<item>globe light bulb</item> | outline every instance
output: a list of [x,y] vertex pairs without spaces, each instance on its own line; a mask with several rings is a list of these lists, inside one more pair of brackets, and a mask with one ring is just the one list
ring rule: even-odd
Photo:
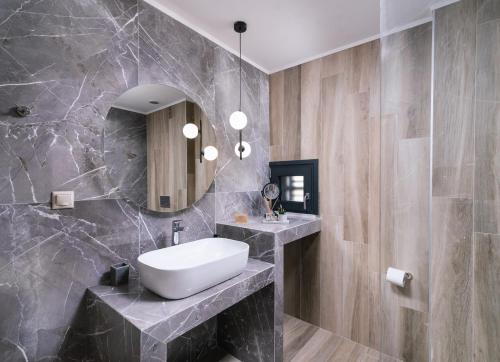
[[216,147],[209,145],[204,148],[203,155],[206,160],[210,161],[214,161],[218,156],[218,151]]
[[[251,148],[250,144],[244,141],[241,143],[244,149],[242,153],[242,158],[244,158],[248,157],[251,153]],[[235,153],[239,158],[240,154],[240,143],[238,142],[235,146]]]
[[185,137],[189,139],[193,139],[197,137],[198,135],[198,127],[193,123],[188,123],[184,125],[183,129],[183,133]]
[[232,127],[237,130],[241,130],[245,128],[247,124],[247,117],[244,112],[238,111],[234,111],[231,115],[229,120]]

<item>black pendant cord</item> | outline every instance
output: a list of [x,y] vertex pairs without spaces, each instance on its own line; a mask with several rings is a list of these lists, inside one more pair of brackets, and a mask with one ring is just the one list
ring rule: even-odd
[[242,55],[242,48],[241,44],[242,40],[242,35],[240,32],[239,37],[239,74],[240,72],[239,77],[240,77],[239,82],[239,110],[241,113],[242,106],[241,108],[242,100]]
[[203,142],[202,125],[202,119],[200,119],[200,126],[199,130],[200,138],[199,146],[200,156],[200,163],[202,163],[202,161],[204,154],[202,142]]
[[242,144],[242,130],[240,130],[239,133],[239,156],[241,161],[242,159],[242,153],[244,150],[244,148]]
[[[234,22],[234,29],[239,35],[239,92],[239,111],[242,112],[242,33],[247,30],[247,26],[245,22],[241,21]],[[238,148],[240,161],[243,159],[243,153],[245,149],[242,144],[242,131],[240,128],[239,133],[239,146]]]
[[[240,152],[240,160],[243,160],[243,150],[242,137],[243,132],[240,128],[240,148],[239,146]],[[240,113],[241,111],[241,32],[240,34]]]

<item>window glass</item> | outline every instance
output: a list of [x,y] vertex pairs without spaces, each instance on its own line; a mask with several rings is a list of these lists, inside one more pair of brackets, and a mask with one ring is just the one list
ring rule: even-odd
[[303,202],[304,194],[304,176],[281,176],[281,190],[282,194],[281,199],[284,201]]

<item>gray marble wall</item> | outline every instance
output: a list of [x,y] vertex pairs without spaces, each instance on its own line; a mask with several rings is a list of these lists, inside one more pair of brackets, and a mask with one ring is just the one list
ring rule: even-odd
[[[217,234],[223,237],[242,241],[250,245],[249,257],[274,264],[274,283],[220,314],[218,318],[219,329],[218,342],[235,357],[242,361],[283,361],[283,247],[279,245],[279,241],[277,235],[273,233],[234,225],[217,224]],[[241,326],[243,320],[247,321]]]
[[147,208],[147,143],[146,116],[142,114],[121,109],[115,108],[111,108],[106,118],[104,130],[104,135],[105,141],[103,145],[103,150],[105,157],[105,162],[107,173],[112,183],[119,191],[122,196],[131,200],[138,206]]
[[[110,264],[120,261],[130,261],[133,267],[138,253],[170,245],[170,225],[173,217],[184,219],[187,229],[181,236],[181,243],[214,234],[216,220],[230,218],[235,210],[256,214],[261,207],[258,191],[267,180],[268,114],[268,80],[266,75],[245,63],[243,69],[243,109],[249,117],[249,124],[243,135],[252,147],[252,156],[240,162],[233,153],[238,134],[229,127],[228,119],[237,104],[238,84],[238,62],[236,57],[142,1],[124,0],[79,0],[26,2],[21,0],[7,0],[0,3],[0,214],[0,305],[0,360],[81,360],[84,340],[81,313],[85,288],[101,283]],[[135,85],[161,82],[180,89],[199,104],[214,123],[220,148],[215,189],[187,210],[162,217],[147,214],[125,200],[117,192],[103,161],[103,124],[110,106],[121,93]],[[48,202],[52,190],[75,190],[75,210],[50,211]],[[11,108],[18,104],[32,106],[32,114],[24,119],[16,117]]]

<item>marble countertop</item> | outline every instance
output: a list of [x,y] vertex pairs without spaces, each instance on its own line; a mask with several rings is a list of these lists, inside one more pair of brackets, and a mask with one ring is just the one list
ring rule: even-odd
[[207,320],[259,290],[274,282],[274,268],[272,264],[250,258],[246,268],[240,275],[192,296],[178,300],[167,300],[152,293],[145,289],[136,280],[132,281],[127,285],[115,287],[111,286],[96,286],[88,289],[92,298],[97,302],[105,305],[135,326],[141,331],[150,335],[160,341],[168,342]]
[[321,229],[321,217],[314,215],[303,216],[299,214],[289,214],[288,219],[291,223],[287,224],[268,224],[262,222],[263,217],[249,217],[248,223],[237,223],[230,221],[217,222],[218,225],[222,225],[250,230],[260,232],[275,234],[281,244],[286,244],[312,234],[319,232]]

